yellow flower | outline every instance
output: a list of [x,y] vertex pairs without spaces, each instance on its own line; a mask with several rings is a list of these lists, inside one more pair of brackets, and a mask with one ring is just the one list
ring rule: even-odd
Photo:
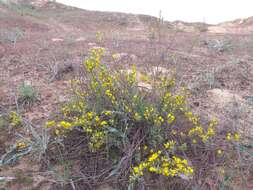
[[174,169],[171,169],[170,172],[172,174],[170,174],[173,178],[177,173],[178,172]]
[[103,121],[99,124],[102,126],[109,124],[106,122],[108,121]]
[[133,169],[134,173],[138,173],[139,172],[139,168],[138,167],[134,167]]
[[9,116],[11,125],[15,127],[19,125],[22,125],[22,121],[21,118],[16,112],[12,111],[13,112],[10,112]]
[[100,84],[96,81],[92,81],[91,83],[91,87],[94,91],[98,86]]
[[201,137],[203,142],[205,143],[209,138],[210,137],[206,135],[202,135],[199,137]]
[[203,134],[203,130],[202,126],[196,126],[196,127],[191,129],[188,134],[190,136],[197,134],[197,135],[201,136]]
[[218,156],[219,155],[223,154],[222,153],[222,152],[219,148],[217,151]]
[[22,149],[27,147],[27,144],[24,142],[19,142],[17,145],[18,150],[19,149]]
[[57,137],[60,133],[60,132],[57,128],[55,131],[55,135],[57,135]]
[[105,92],[105,93],[108,97],[112,96],[111,92],[108,88]]
[[209,125],[209,127],[213,127],[217,125],[218,124],[218,120],[215,118],[212,120],[211,121]]
[[211,136],[215,135],[215,132],[213,128],[208,128],[207,135],[207,136],[211,137]]
[[172,96],[170,92],[166,92],[164,96],[164,101],[166,102],[170,100],[168,99]]
[[134,119],[138,121],[142,119],[141,118],[140,114],[136,112],[134,115]]
[[164,147],[168,150],[174,149],[173,148],[176,143],[176,142],[172,140],[173,141],[168,141],[168,142],[164,144]]
[[72,125],[71,123],[65,121],[61,121],[60,123],[60,127],[61,126],[66,129],[70,129]]
[[185,158],[182,162],[183,164],[188,165],[188,162]]
[[88,72],[92,72],[92,71],[95,67],[95,65],[93,61],[91,60],[86,60],[85,62],[86,68]]
[[154,108],[152,107],[146,107],[144,113],[144,117],[146,120],[150,119],[151,114],[154,112]]
[[156,118],[154,120],[155,125],[160,126],[161,126],[164,121],[163,117],[161,116],[156,116]]
[[175,120],[175,116],[170,113],[167,115],[168,121],[169,124],[173,122]]
[[45,126],[46,128],[53,127],[57,124],[56,123],[55,121],[50,121],[46,122]]
[[134,173],[140,176],[144,175],[143,174],[143,171],[138,167],[134,167],[133,169]]
[[114,95],[113,95],[109,89],[108,88],[105,92],[106,95],[110,98],[112,103],[115,104],[115,99],[116,99]]
[[126,112],[131,113],[132,110],[130,110],[132,109],[127,106],[125,106],[125,108]]
[[87,115],[87,117],[90,121],[93,117],[94,112],[93,114],[93,112],[88,112]]
[[100,120],[99,116],[96,116],[95,119],[96,122],[99,122]]
[[235,133],[234,135],[234,139],[235,141],[239,141],[240,137],[238,133]]
[[153,162],[155,160],[159,157],[159,152],[155,152],[157,153],[153,153],[148,159],[149,162]]
[[162,116],[159,116],[158,119],[160,122],[164,122],[164,120]]
[[111,111],[106,111],[103,113],[107,116],[110,116],[111,115]]
[[193,168],[189,167],[188,166],[188,170],[191,175],[194,171]]
[[150,168],[149,166],[149,171],[151,172],[155,172],[156,170],[156,168],[151,166]]
[[226,138],[229,142],[231,139],[231,133],[227,133]]

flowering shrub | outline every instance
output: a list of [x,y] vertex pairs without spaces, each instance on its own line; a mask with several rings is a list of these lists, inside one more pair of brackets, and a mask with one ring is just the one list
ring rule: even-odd
[[[188,107],[186,99],[183,93],[175,93],[175,79],[164,76],[156,76],[156,80],[152,80],[151,76],[145,77],[145,81],[152,85],[152,89],[146,89],[139,86],[137,78],[137,70],[134,66],[131,71],[120,72],[114,71],[100,62],[104,52],[103,48],[91,50],[89,59],[84,62],[84,73],[80,79],[72,81],[73,91],[74,97],[72,101],[65,105],[62,109],[63,120],[57,121],[48,121],[45,126],[54,128],[55,135],[62,136],[67,136],[68,132],[77,129],[82,131],[88,138],[88,145],[91,153],[98,152],[104,149],[108,150],[108,153],[115,152],[117,155],[117,163],[121,166],[125,165],[127,169],[121,172],[127,174],[130,184],[135,184],[141,181],[148,174],[154,176],[161,176],[169,178],[177,178],[190,181],[199,167],[196,160],[196,155],[206,152],[214,152],[214,156],[222,156],[222,147],[213,144],[217,139],[216,127],[218,123],[215,118],[210,121],[205,123],[200,121],[200,117],[193,114]],[[224,140],[219,140],[219,142],[235,141],[239,141],[239,134],[231,132],[224,136]]]
[[20,117],[16,112],[12,111],[9,113],[9,116],[10,124],[13,128],[14,127],[22,125],[22,121]]

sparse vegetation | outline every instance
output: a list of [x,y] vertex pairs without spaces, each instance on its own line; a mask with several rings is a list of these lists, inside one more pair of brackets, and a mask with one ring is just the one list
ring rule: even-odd
[[209,87],[210,89],[213,88],[216,83],[217,82],[215,76],[215,72],[213,68],[213,71],[209,71],[209,72],[202,73],[201,78],[200,80],[204,83],[206,83]]
[[225,39],[223,40],[213,40],[206,42],[209,49],[214,51],[218,53],[221,53],[226,51],[230,51],[234,48],[233,47],[230,40],[229,39]]
[[30,84],[22,84],[20,88],[19,89],[18,98],[18,102],[23,105],[30,105],[36,101],[37,99],[38,101],[38,94],[34,87]]
[[16,47],[16,44],[18,40],[24,37],[24,32],[19,28],[12,28],[14,29],[6,30],[1,30],[0,33],[0,41],[1,41],[5,42],[4,41],[11,43],[12,43],[14,48]]
[[15,171],[15,181],[14,179],[12,183],[21,183],[28,187],[32,185],[33,181],[33,176],[31,174],[27,173],[23,174],[25,173],[21,170],[19,169]]
[[200,73],[198,77],[194,79],[194,82],[187,84],[188,88],[191,92],[192,93],[198,93],[198,92],[201,88],[206,87],[207,89],[211,89],[217,87],[221,86],[220,85],[216,75],[217,75],[216,70],[214,67],[211,71],[207,71]]
[[96,37],[97,43],[102,43],[103,39],[104,39],[104,35],[101,31],[97,31],[96,33]]
[[0,130],[4,130],[6,126],[7,122],[5,118],[3,117],[5,116],[0,115]]
[[40,15],[38,11],[36,11],[34,6],[33,6],[29,3],[25,1],[22,1],[17,3],[14,1],[15,2],[11,1],[6,0],[8,1],[3,2],[8,8],[10,10],[14,12],[15,13],[19,14],[21,16],[31,16],[38,17]]
[[252,123],[253,119],[252,76],[252,30],[252,17],[244,21],[218,25],[209,25],[198,23],[189,23],[178,21],[172,22],[164,21],[160,11],[159,18],[143,15],[89,11],[66,6],[55,2],[39,1],[17,1],[7,4],[0,1],[0,70],[1,74],[0,91],[0,189],[37,189],[110,190],[114,189],[121,190],[217,190],[251,190],[253,171]]
[[[110,178],[114,179],[114,184],[121,180],[121,188],[126,189],[138,189],[140,186],[149,187],[150,180],[157,189],[162,185],[166,188],[171,188],[177,186],[183,189],[187,187],[194,187],[197,183],[194,176],[205,171],[206,176],[219,165],[225,168],[230,168],[231,164],[230,158],[236,156],[233,150],[238,143],[240,136],[236,131],[228,131],[224,137],[215,127],[218,123],[216,119],[209,121],[201,122],[201,117],[194,115],[188,108],[185,98],[182,94],[174,94],[173,89],[175,86],[175,80],[162,75],[154,80],[151,79],[152,89],[138,88],[137,71],[135,67],[130,71],[123,74],[112,70],[101,63],[103,53],[103,49],[93,49],[89,58],[85,62],[85,72],[87,77],[78,79],[73,81],[74,100],[62,108],[62,114],[63,120],[55,121],[53,120],[46,123],[46,128],[52,128],[55,135],[59,137],[64,136],[68,137],[74,130],[83,131],[76,136],[82,135],[87,143],[87,150],[84,154],[92,156],[95,153],[101,155],[97,158],[98,162],[105,160],[104,166],[107,171],[100,180],[105,180]],[[209,162],[205,164],[197,158],[212,155],[216,161],[214,165]],[[99,170],[88,175],[88,170],[86,173],[88,180],[91,176],[98,175],[101,171]],[[230,148],[231,152],[223,152]],[[167,182],[163,181],[167,178],[171,180]],[[91,180],[86,183],[92,184]],[[155,176],[162,176],[158,178]]]
[[207,25],[204,23],[200,23],[196,24],[195,28],[197,31],[198,32],[207,32],[208,30],[208,25]]
[[67,45],[73,45],[76,41],[75,36],[71,35],[68,35],[64,40],[65,41]]

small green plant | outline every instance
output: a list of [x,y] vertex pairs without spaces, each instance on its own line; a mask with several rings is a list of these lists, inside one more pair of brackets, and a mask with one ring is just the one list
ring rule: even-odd
[[37,100],[37,96],[38,96],[37,92],[32,85],[28,84],[24,84],[19,88],[18,101],[19,103],[26,104],[31,104],[35,101]]
[[32,139],[31,144],[33,148],[32,153],[34,156],[34,158],[40,161],[42,160],[42,159],[45,155],[48,148],[48,146],[50,142],[50,136],[48,132],[48,130],[44,129],[39,134],[31,125],[31,127],[30,129],[33,137],[33,141]]
[[214,87],[216,80],[215,76],[215,72],[213,70],[212,72],[208,72],[202,73],[201,77],[201,81],[204,83],[206,83],[209,87],[210,88]]
[[231,41],[232,40],[226,39],[220,40],[216,39],[215,40],[211,40],[206,42],[209,49],[218,53],[221,53],[231,51],[233,48]]
[[102,32],[98,31],[97,33],[96,31],[96,37],[97,43],[101,43],[102,42],[104,38],[104,34]]
[[16,27],[16,28],[11,29],[7,30],[1,30],[0,33],[0,40],[3,40],[1,41],[12,43],[14,48],[16,47],[16,44],[18,40],[24,37],[24,33],[21,29]]
[[71,163],[71,161],[62,160],[61,158],[60,163],[61,164],[57,167],[49,167],[49,171],[52,176],[53,179],[55,183],[60,185],[62,187],[69,184],[73,184],[73,180],[71,178],[71,168],[73,167],[73,163]]
[[10,147],[8,151],[3,155],[1,156],[0,165],[1,166],[9,165],[12,164],[16,162],[21,158],[30,153],[32,149],[32,146],[28,144],[24,141],[19,141]]

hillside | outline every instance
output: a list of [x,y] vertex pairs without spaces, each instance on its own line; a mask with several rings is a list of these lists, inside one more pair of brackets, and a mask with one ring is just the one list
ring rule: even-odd
[[[9,111],[17,109],[22,112],[22,116],[31,122],[40,131],[42,125],[58,111],[60,106],[68,100],[70,95],[70,80],[79,75],[80,65],[88,56],[89,49],[93,47],[105,47],[105,63],[115,68],[123,67],[127,69],[134,63],[139,69],[149,72],[154,71],[160,73],[165,73],[172,68],[176,70],[176,78],[179,83],[187,88],[191,94],[188,99],[192,102],[190,106],[196,113],[203,113],[210,117],[216,117],[220,122],[220,128],[226,128],[233,126],[235,122],[241,133],[252,139],[253,132],[253,18],[244,19],[213,25],[209,25],[202,23],[169,22],[150,16],[108,12],[89,11],[67,6],[49,1],[13,1],[7,3],[0,0],[0,112],[0,116],[6,115]],[[43,167],[36,164],[30,166],[25,158],[12,167],[0,169],[0,176],[13,176],[17,170],[21,171],[21,175],[27,171],[32,172],[36,178],[32,189],[53,189],[46,181],[49,176],[41,176],[39,171],[43,171]],[[39,97],[32,104],[25,102],[18,103],[19,89],[23,84],[30,85],[37,91]],[[8,148],[15,142],[18,135],[10,134],[4,130],[0,134],[0,155],[4,154]],[[11,189],[27,189],[22,182],[12,184]],[[29,132],[22,129],[16,131],[24,136],[30,136]],[[114,54],[116,59],[111,59]]]

